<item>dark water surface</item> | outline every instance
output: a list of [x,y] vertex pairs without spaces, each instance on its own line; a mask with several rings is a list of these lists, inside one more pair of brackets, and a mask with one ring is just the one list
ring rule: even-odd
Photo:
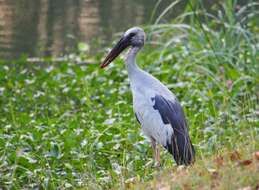
[[[0,0],[0,59],[12,59],[18,57],[22,54],[26,54],[30,56],[57,55],[61,55],[69,51],[73,50],[78,42],[97,43],[97,39],[101,39],[102,43],[110,41],[113,34],[120,31],[123,31],[131,26],[152,23],[151,16],[153,13],[157,0],[67,0]],[[174,10],[169,13],[165,19],[170,19],[181,13],[186,5],[186,1],[182,1]],[[158,7],[154,19],[169,5],[174,1],[172,0],[162,0]]]

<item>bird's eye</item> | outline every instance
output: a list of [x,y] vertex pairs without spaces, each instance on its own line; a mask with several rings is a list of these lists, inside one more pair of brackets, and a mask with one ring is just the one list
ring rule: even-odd
[[132,37],[136,35],[136,33],[130,33],[129,36]]

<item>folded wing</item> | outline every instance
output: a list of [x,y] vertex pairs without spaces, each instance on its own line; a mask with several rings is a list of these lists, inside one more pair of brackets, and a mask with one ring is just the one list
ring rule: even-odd
[[175,160],[178,165],[188,165],[194,162],[195,154],[194,148],[190,140],[187,123],[181,106],[177,100],[173,101],[167,99],[160,95],[157,95],[151,99],[154,103],[153,109],[158,110],[162,120],[165,125],[169,123],[172,127],[174,132],[170,139],[167,139],[167,143],[165,147],[173,156]]

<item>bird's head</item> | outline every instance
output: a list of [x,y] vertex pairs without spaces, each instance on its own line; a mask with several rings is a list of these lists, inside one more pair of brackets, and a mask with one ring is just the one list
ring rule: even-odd
[[104,60],[101,65],[101,68],[103,68],[110,64],[120,53],[128,47],[132,46],[133,47],[137,47],[141,48],[144,45],[145,41],[145,33],[143,29],[139,27],[135,27],[128,29],[114,47],[109,53]]

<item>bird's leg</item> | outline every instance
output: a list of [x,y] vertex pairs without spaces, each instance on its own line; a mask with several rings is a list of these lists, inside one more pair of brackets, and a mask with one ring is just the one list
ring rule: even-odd
[[153,152],[153,157],[156,162],[156,143],[155,139],[151,137],[151,144]]
[[158,145],[156,145],[156,157],[157,167],[160,167],[161,166],[160,159],[160,146]]
[[156,166],[159,167],[160,167],[160,151],[159,144],[158,146],[154,138],[151,137],[151,143],[153,151],[153,155],[154,159],[156,162]]

